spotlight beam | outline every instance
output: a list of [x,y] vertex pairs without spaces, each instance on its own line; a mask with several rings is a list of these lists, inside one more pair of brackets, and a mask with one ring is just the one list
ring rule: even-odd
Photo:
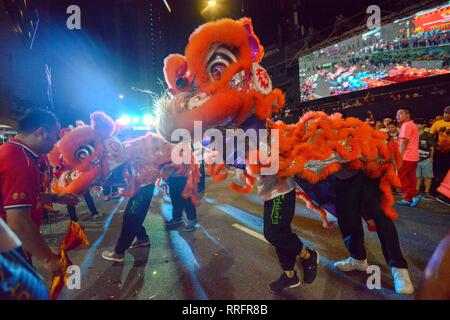
[[167,1],[165,0],[163,0],[164,3],[169,13],[171,13],[172,12],[170,7]]

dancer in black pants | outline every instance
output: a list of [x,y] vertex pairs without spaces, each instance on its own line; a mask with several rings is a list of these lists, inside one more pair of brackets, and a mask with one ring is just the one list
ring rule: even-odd
[[[83,197],[91,213],[91,220],[95,221],[99,219],[101,216],[98,212],[95,205],[94,201],[91,195],[89,189],[84,195],[83,193]],[[71,221],[73,221],[78,222],[78,218],[76,212],[76,208],[75,206],[67,205],[67,210],[69,214]]]
[[411,283],[408,272],[408,265],[402,254],[396,228],[392,220],[385,215],[381,207],[381,193],[378,179],[370,179],[361,172],[350,175],[346,174],[345,179],[341,179],[338,173],[336,183],[336,213],[339,225],[346,248],[350,254],[350,258],[334,263],[335,267],[346,272],[355,270],[366,271],[368,267],[367,258],[364,243],[364,234],[361,216],[361,211],[366,210],[375,223],[377,232],[381,245],[383,254],[389,267],[391,268],[396,292],[408,294],[413,293],[414,289]]
[[206,185],[206,180],[205,165],[204,161],[201,161],[199,167],[200,175],[200,179],[198,185],[198,190],[199,198],[202,198],[205,191]]
[[113,187],[107,186],[103,186],[103,188],[102,193],[104,197],[103,198],[104,201],[108,201],[112,198],[116,198],[119,196],[118,191],[118,187],[116,186],[111,186]]
[[[155,184],[151,184],[141,188],[139,192],[129,199],[123,217],[122,229],[118,240],[114,250],[105,251],[101,254],[104,259],[119,262],[123,262],[124,260],[126,250],[140,247],[145,247],[150,245],[150,241],[143,224],[150,206],[153,195]],[[132,243],[135,238],[137,239],[132,245]]]
[[187,221],[184,230],[187,231],[191,231],[195,230],[197,219],[197,215],[195,206],[190,199],[186,199],[182,197],[182,193],[187,181],[187,177],[181,176],[169,177],[167,183],[169,187],[169,194],[171,199],[172,205],[172,219],[166,222],[166,227],[175,227],[183,224],[182,215],[183,211],[187,212],[186,213]]
[[299,286],[301,282],[294,269],[297,258],[303,270],[304,276],[304,282],[308,284],[312,283],[316,279],[319,256],[318,252],[304,247],[302,242],[296,234],[292,232],[291,225],[295,210],[295,206],[296,194],[294,188],[290,192],[276,196],[274,198],[264,202],[264,235],[268,242],[272,244],[275,248],[277,256],[283,271],[279,279],[271,283],[269,287],[273,293],[278,293],[286,288],[293,288]]

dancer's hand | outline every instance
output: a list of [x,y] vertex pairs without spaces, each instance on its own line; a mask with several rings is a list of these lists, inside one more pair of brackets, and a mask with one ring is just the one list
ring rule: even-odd
[[60,256],[56,254],[52,254],[49,258],[45,260],[43,265],[46,270],[50,273],[52,273],[57,272],[60,268],[61,264],[60,263]]

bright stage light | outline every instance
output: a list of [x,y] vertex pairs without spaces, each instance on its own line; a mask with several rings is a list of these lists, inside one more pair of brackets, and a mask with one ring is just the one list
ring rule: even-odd
[[210,10],[213,11],[217,10],[219,6],[217,1],[213,0],[210,0],[206,2],[206,6],[204,8],[201,12],[201,14],[205,14],[206,12]]
[[149,126],[154,124],[154,119],[152,115],[148,114],[146,114],[145,116],[144,114],[143,121],[142,119],[144,125]]
[[141,119],[137,116],[134,116],[132,120],[134,124],[138,124],[140,120]]
[[119,124],[124,125],[129,125],[131,123],[131,119],[130,116],[126,115],[125,115],[121,117],[117,120]]

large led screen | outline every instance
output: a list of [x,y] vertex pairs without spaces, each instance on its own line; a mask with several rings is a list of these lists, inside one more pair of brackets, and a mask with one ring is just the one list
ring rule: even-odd
[[341,42],[309,54],[299,59],[299,73],[301,96],[301,101],[307,101],[339,94],[397,83],[440,74],[449,73],[450,31],[450,2],[429,10],[418,12],[412,16],[397,20],[381,27],[347,39]]

